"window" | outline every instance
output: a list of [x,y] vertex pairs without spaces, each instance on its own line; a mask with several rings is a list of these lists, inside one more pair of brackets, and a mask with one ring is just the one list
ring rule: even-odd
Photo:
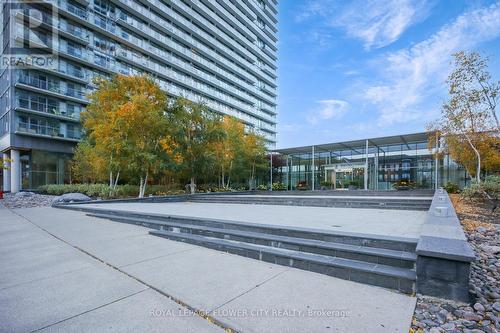
[[257,41],[257,44],[259,48],[264,49],[265,49],[265,45],[266,46],[264,41],[263,40],[259,38]]
[[257,25],[262,29],[266,28],[265,27],[265,23],[259,16],[257,19]]
[[94,9],[96,12],[101,14],[105,16],[110,16],[114,17],[115,12],[115,8],[109,1],[103,0],[94,0]]

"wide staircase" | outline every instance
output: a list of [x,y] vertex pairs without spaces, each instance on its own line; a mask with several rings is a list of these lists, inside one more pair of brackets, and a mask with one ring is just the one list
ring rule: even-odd
[[200,218],[172,216],[107,210],[102,213],[96,210],[88,215],[120,222],[139,225],[153,229],[149,234],[173,240],[184,242],[272,263],[310,271],[344,279],[392,289],[407,293],[414,293],[416,277],[416,257],[415,250],[418,239],[325,231],[312,229],[298,228]]

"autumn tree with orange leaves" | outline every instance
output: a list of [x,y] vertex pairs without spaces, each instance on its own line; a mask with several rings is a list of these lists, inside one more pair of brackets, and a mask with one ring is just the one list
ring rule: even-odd
[[431,134],[429,138],[429,147],[432,148],[438,145],[439,137],[443,137],[441,151],[435,151],[436,154],[447,153],[457,162],[465,167],[469,175],[474,178],[477,183],[481,183],[481,172],[499,173],[500,151],[500,129],[496,112],[496,107],[500,92],[500,81],[493,81],[487,69],[487,58],[483,58],[479,53],[462,51],[454,54],[454,67],[447,80],[449,95],[449,100],[443,105],[440,119],[428,126],[428,130]]
[[90,104],[81,116],[84,130],[84,138],[76,147],[72,165],[73,174],[79,181],[96,183],[109,180],[110,196],[113,196],[119,181],[139,181],[139,197],[143,197],[148,183],[159,179],[161,175],[167,174],[174,177],[177,183],[189,182],[190,193],[194,193],[198,182],[211,182],[217,178],[221,187],[229,188],[233,179],[240,184],[248,180],[254,180],[265,158],[266,152],[266,143],[263,137],[253,132],[235,118],[227,116],[223,117],[208,109],[207,105],[193,102],[181,97],[171,100],[152,79],[146,76],[123,76],[119,75],[109,80],[99,78],[95,82],[97,89],[89,96]]
[[169,133],[169,124],[166,116],[167,96],[153,80],[146,76],[127,76],[119,75],[109,80],[98,78],[95,82],[97,88],[89,97],[90,103],[81,117],[86,136],[85,141],[78,146],[77,152],[90,144],[93,148],[90,162],[94,170],[105,170],[109,177],[110,191],[114,190],[122,174],[139,179],[139,197],[143,197],[149,178],[165,167],[169,160],[161,143]]

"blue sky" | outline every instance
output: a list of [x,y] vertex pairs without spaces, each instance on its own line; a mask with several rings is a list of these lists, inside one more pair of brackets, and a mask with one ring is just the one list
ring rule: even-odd
[[424,131],[427,123],[439,116],[440,108],[447,95],[445,80],[450,70],[451,54],[459,50],[476,50],[490,57],[490,70],[494,78],[500,79],[500,1],[429,0],[425,1],[393,0],[279,0],[279,45],[278,148]]

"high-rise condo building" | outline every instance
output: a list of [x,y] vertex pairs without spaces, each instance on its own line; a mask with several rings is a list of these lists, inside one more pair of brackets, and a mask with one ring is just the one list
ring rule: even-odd
[[3,0],[1,10],[1,22],[2,42],[0,72],[0,150],[11,163],[3,172],[3,189],[16,192],[22,189],[34,189],[44,184],[69,182],[70,175],[68,165],[72,150],[81,137],[79,115],[88,103],[86,96],[93,89],[92,78],[98,76],[110,77],[117,73],[128,75],[147,73],[171,96],[183,96],[191,100],[204,102],[213,112],[234,116],[266,137],[272,148],[276,140],[277,0],[15,0]]

